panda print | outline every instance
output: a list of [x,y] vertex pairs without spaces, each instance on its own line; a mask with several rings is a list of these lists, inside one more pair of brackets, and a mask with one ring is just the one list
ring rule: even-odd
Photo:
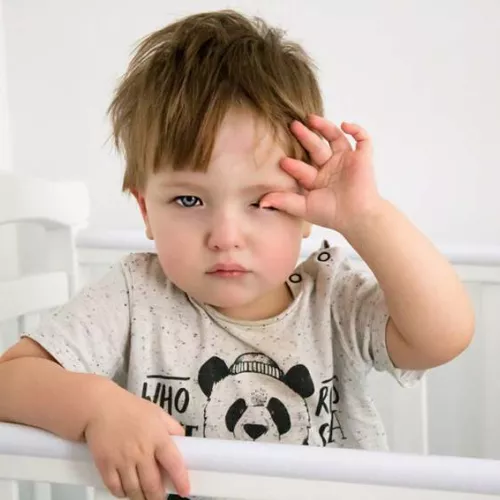
[[314,393],[314,385],[308,369],[300,364],[294,366],[285,374],[274,361],[264,354],[256,353],[246,353],[238,357],[230,367],[221,359],[215,356],[210,358],[201,366],[198,376],[198,383],[207,399],[204,410],[203,437],[223,439],[233,439],[251,441],[280,442],[290,444],[307,444],[311,425],[310,416],[305,399]]

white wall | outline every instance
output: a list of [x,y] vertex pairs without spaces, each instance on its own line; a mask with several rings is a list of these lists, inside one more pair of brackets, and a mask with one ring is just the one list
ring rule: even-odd
[[[4,26],[5,22],[3,8],[3,0],[0,0],[0,170],[7,171],[13,170],[9,122],[9,105],[7,91],[7,76],[5,44],[5,35]],[[10,276],[15,263],[14,259],[15,253],[15,240],[13,230],[11,227],[0,226],[0,278],[4,278]]]
[[[3,0],[0,0],[0,171],[9,171],[13,169],[9,122],[9,108],[7,83],[4,20]],[[16,232],[12,226],[0,226],[0,279],[8,279],[12,277],[16,274],[18,269]],[[15,338],[15,324],[9,322],[0,325],[0,354],[8,346],[12,344]]]
[[183,2],[117,0],[74,2],[59,0],[4,0],[12,131],[15,169],[55,179],[82,178],[89,184],[93,209],[90,230],[141,229],[141,222],[133,203],[120,194],[122,163],[105,143],[109,132],[105,114],[116,79],[124,70],[132,45],[140,37],[185,13],[229,6],[264,16],[268,21],[283,26],[310,51],[320,67],[328,117],[334,120],[355,120],[365,125],[374,137],[379,184],[384,195],[400,206],[437,244],[448,246],[500,247],[500,161],[497,148],[500,134],[500,3],[496,0],[389,0],[348,2],[341,0],[284,1],[280,0],[187,0]]
[[4,25],[5,23],[3,9],[3,0],[0,0],[0,170],[12,170],[11,146],[9,124],[8,98],[7,91],[7,73],[5,47],[5,30]]

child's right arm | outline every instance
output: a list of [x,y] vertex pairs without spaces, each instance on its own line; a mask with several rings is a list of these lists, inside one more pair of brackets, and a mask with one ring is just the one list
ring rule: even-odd
[[67,371],[56,362],[52,356],[33,340],[24,338],[0,357],[0,421],[15,422],[44,429],[71,441],[86,441],[105,484],[114,496],[135,498],[142,493],[147,500],[164,499],[164,491],[162,473],[158,464],[166,471],[181,496],[187,496],[189,487],[187,472],[179,452],[170,436],[183,434],[183,428],[158,406],[137,397],[102,376]]

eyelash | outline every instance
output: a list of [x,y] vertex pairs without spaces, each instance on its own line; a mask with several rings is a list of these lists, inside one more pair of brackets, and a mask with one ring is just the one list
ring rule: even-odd
[[[199,197],[191,195],[181,195],[183,196],[179,196],[175,197],[173,201],[183,208],[192,208],[194,207],[199,206],[196,202],[201,202],[201,199]],[[189,205],[187,206],[182,203],[183,198],[185,200],[186,198],[190,198],[195,200],[195,205]],[[260,208],[259,202],[257,202],[250,204],[256,208]],[[273,207],[266,207],[265,210],[273,211],[277,210]]]

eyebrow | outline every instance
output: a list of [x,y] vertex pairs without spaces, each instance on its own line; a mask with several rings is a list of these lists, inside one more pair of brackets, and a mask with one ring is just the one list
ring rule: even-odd
[[271,184],[261,183],[260,184],[252,185],[247,187],[242,190],[244,193],[255,192],[270,192],[283,191],[290,192],[288,191],[295,192],[299,191],[298,185]]
[[[251,185],[244,187],[241,191],[245,194],[259,192],[274,192],[278,191],[295,192],[299,192],[299,188],[298,185],[273,183],[260,183],[258,184]],[[189,189],[198,190],[206,190],[205,186],[201,183],[185,181],[171,182],[165,181],[160,183],[161,188]]]
[[185,181],[178,181],[174,182],[166,181],[166,180],[159,183],[159,187],[162,188],[173,188],[200,189],[204,189],[204,186],[200,183]]

